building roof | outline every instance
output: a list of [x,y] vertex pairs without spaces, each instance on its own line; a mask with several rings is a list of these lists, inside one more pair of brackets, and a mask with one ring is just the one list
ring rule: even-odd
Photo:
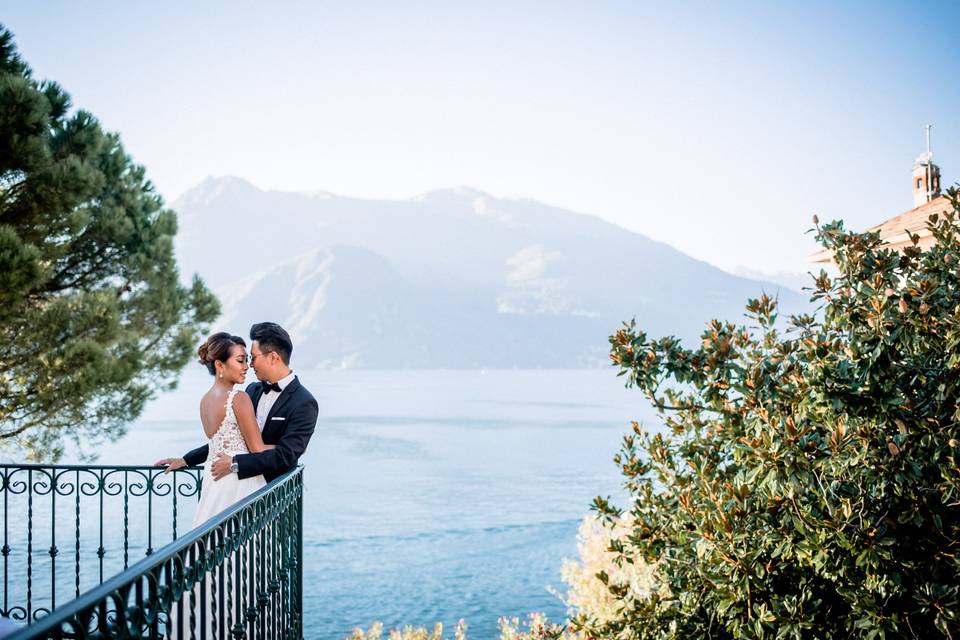
[[[881,240],[889,247],[895,249],[900,249],[911,245],[910,234],[915,234],[920,237],[919,244],[920,248],[926,248],[933,244],[934,240],[927,226],[929,216],[935,213],[943,213],[952,211],[951,201],[945,195],[940,195],[929,202],[897,216],[889,219],[867,230],[870,231],[879,231]],[[824,249],[808,257],[809,262],[820,263],[830,263],[834,252]]]

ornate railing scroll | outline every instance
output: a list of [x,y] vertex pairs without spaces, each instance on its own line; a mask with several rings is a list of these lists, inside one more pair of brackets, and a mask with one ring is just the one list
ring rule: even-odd
[[297,467],[198,527],[190,531],[87,592],[39,617],[29,626],[11,636],[10,640],[33,638],[233,638],[302,638],[302,467]]
[[18,623],[29,624],[129,566],[131,561],[152,553],[155,546],[166,544],[188,528],[195,511],[200,490],[202,470],[196,467],[165,475],[162,468],[138,466],[24,465],[0,465],[0,491],[2,497],[3,540],[1,550],[3,569],[3,591],[0,614]]

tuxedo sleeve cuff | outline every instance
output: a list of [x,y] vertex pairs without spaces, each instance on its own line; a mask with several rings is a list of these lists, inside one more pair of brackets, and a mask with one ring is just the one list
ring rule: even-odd
[[262,472],[256,470],[255,462],[253,459],[256,454],[241,454],[233,456],[232,462],[236,463],[238,471],[237,474],[240,479],[244,479],[258,475],[260,475]]

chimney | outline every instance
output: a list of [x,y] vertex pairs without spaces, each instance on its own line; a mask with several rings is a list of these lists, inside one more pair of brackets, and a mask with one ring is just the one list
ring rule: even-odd
[[916,158],[912,174],[912,186],[914,198],[914,208],[924,205],[940,195],[940,169],[933,161],[933,156],[930,146],[930,133],[931,125],[927,125],[926,129],[927,145],[927,151]]

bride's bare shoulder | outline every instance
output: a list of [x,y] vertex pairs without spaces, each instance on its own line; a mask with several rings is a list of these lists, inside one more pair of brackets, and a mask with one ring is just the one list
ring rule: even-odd
[[233,403],[234,411],[253,412],[253,406],[251,398],[244,390],[238,390],[234,396]]
[[209,406],[209,405],[214,398],[214,390],[210,389],[201,396],[199,403],[200,408],[202,410]]

